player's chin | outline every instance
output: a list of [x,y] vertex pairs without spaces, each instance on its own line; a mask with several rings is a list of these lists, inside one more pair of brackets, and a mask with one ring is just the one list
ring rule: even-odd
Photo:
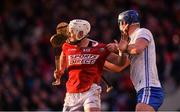
[[70,42],[75,42],[75,39],[72,37],[70,37],[68,38]]

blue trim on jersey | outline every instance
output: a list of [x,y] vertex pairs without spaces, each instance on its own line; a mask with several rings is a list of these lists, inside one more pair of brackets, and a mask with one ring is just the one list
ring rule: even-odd
[[148,84],[148,88],[149,86],[149,65],[148,52],[148,47],[147,50],[147,55],[146,59],[147,63],[147,77],[148,83],[147,81]]
[[[148,48],[145,48],[144,52],[144,56],[145,68],[145,79],[146,83],[145,81],[146,87],[148,87],[149,87],[149,71],[148,66],[149,68],[148,55]],[[149,88],[148,89],[144,89],[143,93],[142,102],[147,103],[149,102],[149,98],[151,93],[149,89]]]
[[[157,87],[145,87],[147,88],[142,88],[139,92],[138,90],[137,97],[137,103],[143,103],[147,104],[151,106],[157,111],[163,102],[164,98],[164,93],[162,89],[163,88]],[[145,95],[144,92],[146,90],[147,90],[151,93],[150,96]],[[149,101],[147,102],[142,102],[142,98],[145,97],[147,100],[149,96]]]
[[[149,87],[149,65],[148,52],[148,46],[146,49],[146,61],[147,61],[146,66],[146,70],[147,72],[146,71],[147,75],[147,87]],[[146,101],[148,104],[149,101],[148,100],[150,96],[150,88],[148,88],[147,93],[148,91],[147,95],[147,99]]]

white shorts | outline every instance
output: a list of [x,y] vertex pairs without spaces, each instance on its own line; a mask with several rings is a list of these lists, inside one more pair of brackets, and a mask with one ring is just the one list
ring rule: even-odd
[[101,98],[100,100],[101,87],[96,84],[92,84],[91,88],[88,91],[80,93],[66,93],[66,94],[64,102],[63,112],[67,112],[68,110],[68,112],[81,111],[85,110],[87,108],[93,108],[91,107],[99,108],[100,110],[101,106]]

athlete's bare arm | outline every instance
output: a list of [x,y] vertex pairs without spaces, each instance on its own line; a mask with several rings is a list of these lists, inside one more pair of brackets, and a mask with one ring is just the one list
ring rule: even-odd
[[129,54],[134,55],[140,54],[148,45],[149,42],[147,42],[149,41],[144,38],[138,38],[135,43],[136,44],[132,44],[128,45],[128,46],[127,50]]
[[106,70],[116,72],[120,72],[126,68],[130,63],[130,61],[127,56],[128,55],[124,55],[124,54],[121,56],[118,55],[114,53],[110,53],[109,57],[108,55],[106,62],[105,60],[104,69]]
[[63,74],[67,65],[66,58],[66,57],[63,51],[62,50],[60,57],[60,59],[59,63],[60,63],[59,69]]
[[117,72],[118,73],[125,69],[125,68],[129,66],[130,62],[129,60],[127,61],[126,62],[123,66],[119,66],[115,64],[111,63],[107,61],[105,61],[104,68],[105,70],[110,71]]
[[58,57],[60,58],[55,61],[57,67],[54,73],[54,78],[57,80],[52,83],[54,85],[60,85],[61,82],[60,81],[61,77],[64,73],[67,63],[66,62],[66,57],[64,53],[63,52],[62,50],[60,57]]

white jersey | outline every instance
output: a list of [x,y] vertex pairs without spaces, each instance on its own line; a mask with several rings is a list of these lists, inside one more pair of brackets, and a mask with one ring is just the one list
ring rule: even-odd
[[140,38],[144,38],[149,42],[148,47],[144,49],[144,50],[141,54],[135,55],[130,55],[131,64],[130,69],[130,77],[137,92],[138,91],[145,87],[161,87],[161,85],[159,81],[156,64],[156,60],[155,45],[153,37],[151,33],[148,29],[142,28],[138,28],[130,35],[130,39],[131,39],[129,44],[134,44],[137,39]]

